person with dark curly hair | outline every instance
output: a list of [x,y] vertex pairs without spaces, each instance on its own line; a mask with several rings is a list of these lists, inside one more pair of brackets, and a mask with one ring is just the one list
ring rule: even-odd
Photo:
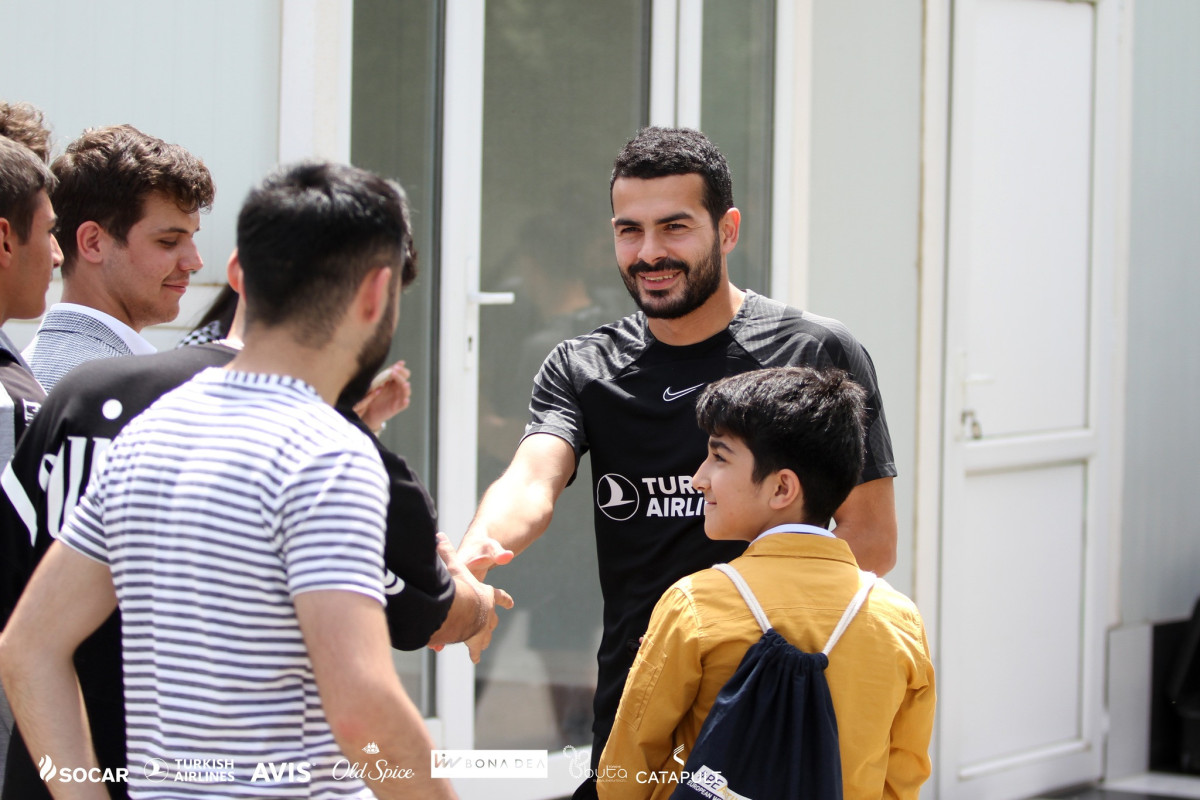
[[40,159],[48,165],[50,153],[50,131],[45,123],[43,111],[30,104],[23,102],[14,103],[0,102],[0,135],[26,146]]
[[205,163],[182,147],[148,135],[127,124],[86,130],[51,166],[59,184],[51,196],[59,221],[63,284],[62,301],[50,308],[24,355],[48,393],[71,368],[91,359],[152,353],[156,350],[140,334],[148,326],[174,320],[192,274],[204,265],[194,238],[200,227],[200,212],[210,210],[216,189]]

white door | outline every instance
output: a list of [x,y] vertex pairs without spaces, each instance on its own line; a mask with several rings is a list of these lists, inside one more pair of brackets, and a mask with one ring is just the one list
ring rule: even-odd
[[1047,0],[960,0],[954,3],[947,256],[943,516],[941,544],[939,711],[936,790],[941,800],[1011,800],[1099,776],[1101,770],[1106,559],[1109,518],[1107,498],[1111,379],[1112,207],[1107,176],[1113,121],[1106,111],[1112,4]]

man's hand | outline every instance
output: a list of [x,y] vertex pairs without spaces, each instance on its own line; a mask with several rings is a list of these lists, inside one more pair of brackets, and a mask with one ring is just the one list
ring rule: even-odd
[[457,552],[457,557],[477,580],[482,581],[492,567],[509,564],[514,557],[513,551],[507,549],[496,540],[482,535],[473,535],[465,538]]
[[355,412],[372,431],[378,433],[389,419],[408,407],[411,397],[410,370],[406,367],[405,361],[400,360],[374,378],[366,395],[354,408]]
[[456,585],[456,599],[460,597],[474,598],[471,604],[473,614],[465,632],[452,639],[446,637],[455,635],[442,627],[431,642],[431,648],[440,651],[444,645],[453,641],[466,641],[472,662],[479,663],[482,652],[489,645],[492,634],[499,622],[496,607],[511,609],[515,605],[512,597],[504,590],[482,583],[468,568],[445,535],[439,531],[437,535],[437,551],[447,568]]

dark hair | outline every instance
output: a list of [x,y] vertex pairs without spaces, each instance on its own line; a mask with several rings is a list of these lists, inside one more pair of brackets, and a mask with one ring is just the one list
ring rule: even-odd
[[130,229],[144,216],[144,200],[152,193],[162,193],[187,213],[210,210],[216,192],[210,173],[201,160],[182,147],[145,134],[129,124],[85,130],[51,166],[60,183],[52,197],[62,233],[59,239],[64,258],[63,273],[69,274],[77,254],[76,233],[80,225],[92,220],[123,245]]
[[406,197],[400,185],[368,171],[347,165],[311,161],[277,169],[249,193],[237,220],[237,243],[246,300],[246,324],[276,326],[299,321],[299,339],[309,346],[320,346],[328,340],[362,280],[374,269],[390,266],[395,270],[393,281],[401,282],[414,256]]
[[27,146],[42,162],[48,163],[50,148],[50,133],[45,125],[43,112],[30,104],[24,102],[11,104],[0,102],[0,135]]
[[805,522],[824,526],[860,480],[864,457],[865,390],[841,370],[833,368],[785,367],[747,372],[712,383],[697,402],[697,421],[707,434],[731,436],[743,441],[754,457],[752,480],[758,483],[777,470],[790,469],[797,474],[804,493]]
[[20,242],[27,241],[31,233],[33,218],[37,208],[39,191],[52,192],[55,185],[55,178],[46,165],[27,146],[0,136],[0,217],[8,220]]
[[731,175],[726,159],[712,142],[702,133],[693,129],[677,128],[645,127],[629,140],[617,156],[610,180],[610,196],[616,180],[621,177],[647,179],[696,173],[701,176],[705,185],[703,202],[715,225],[734,206]]

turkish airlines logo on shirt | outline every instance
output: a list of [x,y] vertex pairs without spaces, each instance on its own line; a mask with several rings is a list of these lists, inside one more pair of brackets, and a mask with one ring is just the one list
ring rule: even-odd
[[612,521],[623,522],[632,519],[643,507],[644,497],[645,518],[656,517],[689,517],[702,516],[704,512],[704,499],[702,494],[691,486],[691,476],[642,477],[637,483],[621,474],[609,473],[602,476],[596,483],[596,507]]
[[606,516],[615,521],[625,521],[631,518],[637,511],[640,506],[640,497],[634,484],[627,478],[615,473],[610,473],[601,477],[597,484],[597,506]]

